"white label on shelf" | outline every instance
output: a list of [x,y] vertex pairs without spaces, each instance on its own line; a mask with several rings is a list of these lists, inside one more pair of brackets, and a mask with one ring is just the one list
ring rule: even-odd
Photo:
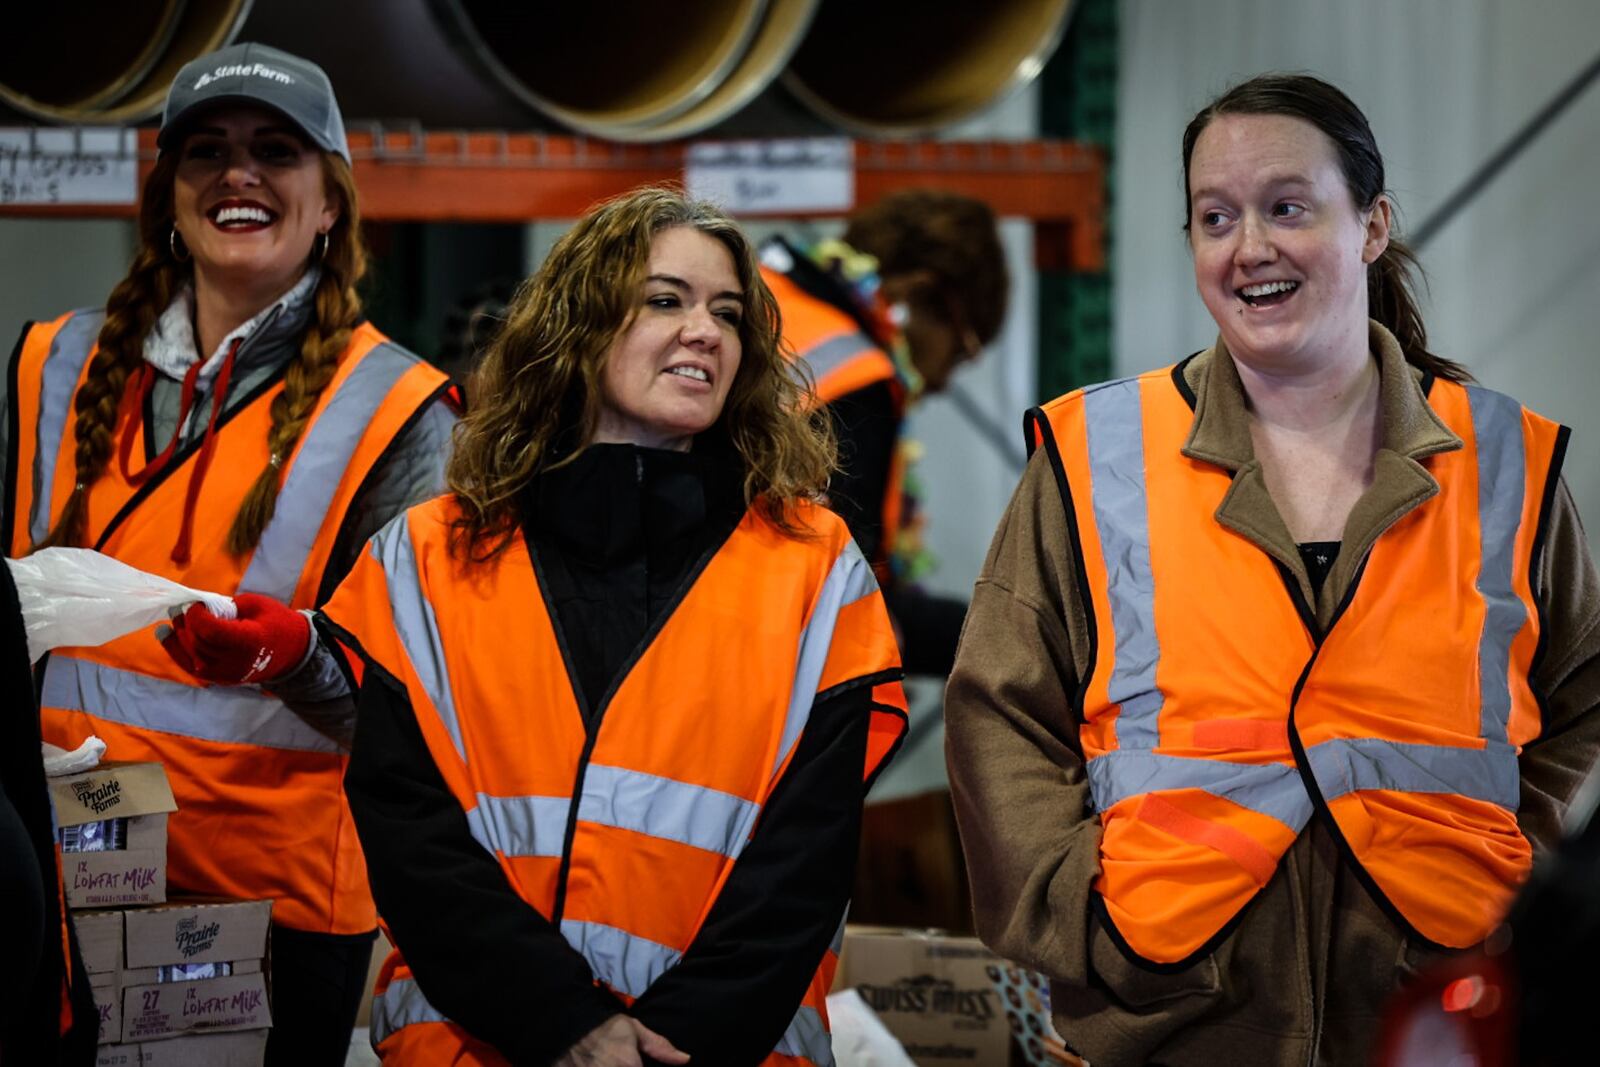
[[852,140],[842,137],[821,137],[765,140],[702,142],[690,145],[686,156],[685,184],[692,197],[711,199],[733,214],[779,214],[787,212],[848,212],[854,205],[854,161]]
[[118,127],[78,127],[72,128],[0,127],[0,204],[131,204],[137,200],[137,131]]

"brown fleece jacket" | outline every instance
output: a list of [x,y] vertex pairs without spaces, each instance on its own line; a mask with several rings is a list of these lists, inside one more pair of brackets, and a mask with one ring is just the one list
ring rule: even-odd
[[[1126,960],[1093,915],[1091,885],[1098,872],[1099,823],[1091,804],[1072,695],[1091,650],[1063,503],[1044,449],[1033,457],[1000,525],[973,595],[945,705],[950,780],[972,882],[976,929],[994,950],[1049,975],[1058,1029],[1095,1066],[1245,1064],[1364,1064],[1385,999],[1428,953],[1405,936],[1359,881],[1319,818],[1312,821],[1216,951],[1178,974],[1155,973]],[[1214,518],[1255,543],[1295,575],[1320,624],[1326,627],[1371,546],[1395,521],[1439,492],[1426,458],[1463,445],[1435,416],[1392,336],[1374,322],[1370,337],[1379,361],[1383,438],[1372,483],[1350,513],[1338,559],[1319,592],[1313,589],[1299,552],[1270,496],[1251,442],[1246,402],[1236,367],[1220,342],[1184,368],[1197,406],[1184,454],[1234,471],[1233,485]],[[1520,825],[1539,853],[1555,844],[1566,803],[1600,753],[1600,585],[1571,496],[1563,483],[1554,495],[1536,593],[1546,614],[1547,649],[1532,679],[1549,712],[1544,733],[1522,755]]]

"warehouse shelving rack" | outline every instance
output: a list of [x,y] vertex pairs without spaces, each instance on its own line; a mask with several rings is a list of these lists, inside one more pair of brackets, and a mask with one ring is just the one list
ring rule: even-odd
[[[537,132],[425,130],[419,126],[354,123],[348,133],[364,218],[380,221],[423,222],[523,222],[576,217],[595,201],[641,184],[682,180],[687,147],[683,141],[643,146]],[[865,203],[895,189],[932,185],[984,199],[1003,217],[1025,218],[1035,222],[1036,258],[1042,268],[1090,272],[1104,270],[1105,165],[1100,148],[1071,141],[1033,140],[1025,141],[857,141],[853,143],[856,199]],[[8,205],[0,205],[0,217],[132,217],[135,205]],[[141,180],[156,156],[155,130],[143,129],[138,136]]]

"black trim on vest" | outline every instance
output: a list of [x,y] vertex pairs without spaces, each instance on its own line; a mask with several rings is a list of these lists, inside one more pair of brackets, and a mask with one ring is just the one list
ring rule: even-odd
[[869,705],[869,713],[883,713],[892,715],[900,719],[904,725],[901,732],[877,766],[865,780],[862,787],[862,796],[865,797],[882,773],[893,761],[900,751],[909,733],[909,713],[902,709],[872,701]]
[[904,672],[901,668],[895,667],[842,682],[817,693],[814,698],[814,704],[829,700],[845,692],[864,686],[875,686],[883,682],[903,680]]
[[[1556,493],[1570,437],[1570,427],[1559,426],[1540,506],[1530,557],[1528,578],[1539,621],[1539,635],[1528,671],[1530,683],[1542,664],[1547,652],[1549,629],[1548,615],[1538,579]],[[1546,695],[1530,684],[1540,715],[1540,733],[1542,737],[1548,725],[1548,703]]]
[[1426,399],[1431,397],[1431,390],[1437,378],[1436,374],[1430,370],[1424,369],[1419,385],[1422,395]]
[[[360,647],[359,643],[346,631],[320,610],[315,609],[310,619],[324,648],[333,658],[346,682],[353,702],[362,688],[346,653],[346,647],[355,652],[370,668],[372,661]],[[390,677],[387,671],[379,670],[379,674]],[[405,692],[405,687],[401,685],[401,690]]]
[[1052,427],[1042,408],[1036,407],[1026,413],[1025,420],[1033,420],[1040,431],[1037,435],[1042,441],[1056,478],[1064,509],[1075,575],[1085,615],[1088,650],[1088,661],[1081,670],[1072,699],[1072,709],[1082,720],[1087,690],[1097,661],[1098,635],[1094,601],[1085,566],[1074,501]]
[[743,520],[742,515],[739,521],[731,524],[688,570],[678,588],[643,635],[635,648],[619,667],[608,688],[590,716],[572,656],[535,547],[525,528],[520,530],[538,581],[541,600],[548,617],[566,670],[568,686],[579,705],[586,732],[586,739],[573,784],[550,922],[559,926],[563,914],[570,873],[571,854],[584,780],[609,704],[667,623],[676,613],[713,558],[720,552]]
[[[317,628],[330,634],[359,657],[369,670],[401,693],[408,693],[405,683],[396,677],[375,658],[368,653],[357,638],[333,619],[317,610],[313,623]],[[339,665],[349,684],[353,699],[365,683],[357,684],[352,667],[337,643],[327,646]]]
[[[187,462],[203,445],[204,437],[203,433],[177,452],[168,463],[139,488],[113,517],[92,546],[99,551],[139,505],[171,476],[184,467]],[[282,382],[288,365],[286,362],[249,392],[242,401],[223,413],[217,424],[216,433],[220,434],[235,418],[252,407],[265,393]],[[181,425],[174,432],[181,433]],[[147,433],[146,438],[148,447],[149,437]]]
[[1155,962],[1141,955],[1129,944],[1116,926],[1102,895],[1091,889],[1090,897],[1091,911],[1101,927],[1126,961],[1141,970],[1152,974],[1171,975],[1188,970],[1212,954],[1236,929],[1260,891],[1259,887],[1244,903],[1241,908],[1197,949],[1181,960],[1169,963]]
[[1283,562],[1269,556],[1277,569],[1299,617],[1316,644],[1320,644],[1323,635],[1316,620],[1315,613],[1305,599],[1299,584],[1293,574]]
[[[410,431],[429,409],[431,405],[454,386],[447,378],[421,402],[396,431],[374,462],[350,499],[352,505],[361,500],[372,482]],[[355,538],[354,506],[349,506],[341,518],[340,525],[317,586],[315,605],[326,604],[348,572],[336,574],[332,566],[334,561],[350,554],[351,542]]]
[[1171,376],[1175,386],[1192,411],[1197,407],[1197,396],[1186,381],[1185,372],[1188,365],[1202,353],[1197,351],[1174,365],[1171,372]]
[[[9,555],[15,540],[17,467],[19,450],[20,420],[18,382],[22,353],[27,337],[37,323],[30,320],[24,324],[18,339],[12,351],[7,370],[6,443],[4,497],[0,504],[0,529],[4,530],[6,538],[5,551]],[[24,550],[19,548],[18,554],[24,554]]]
[[1292,693],[1287,724],[1289,742],[1301,780],[1312,802],[1316,816],[1323,821],[1344,860],[1375,902],[1403,934],[1427,949],[1448,953],[1456,951],[1422,935],[1393,903],[1360,861],[1332,813],[1312,770],[1304,744],[1299,735],[1295,717],[1300,696],[1324,644],[1326,633],[1330,633],[1351,604],[1365,572],[1369,557],[1363,560],[1331,620],[1327,632],[1316,638],[1316,647],[1297,680]]

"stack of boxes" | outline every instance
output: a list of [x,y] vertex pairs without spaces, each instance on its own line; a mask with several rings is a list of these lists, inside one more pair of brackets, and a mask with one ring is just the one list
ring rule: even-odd
[[64,887],[100,1017],[99,1067],[260,1067],[270,1020],[265,969],[271,901],[188,900],[166,903],[166,818],[176,807],[162,767],[153,763],[107,763],[91,771],[50,780],[61,838]]

